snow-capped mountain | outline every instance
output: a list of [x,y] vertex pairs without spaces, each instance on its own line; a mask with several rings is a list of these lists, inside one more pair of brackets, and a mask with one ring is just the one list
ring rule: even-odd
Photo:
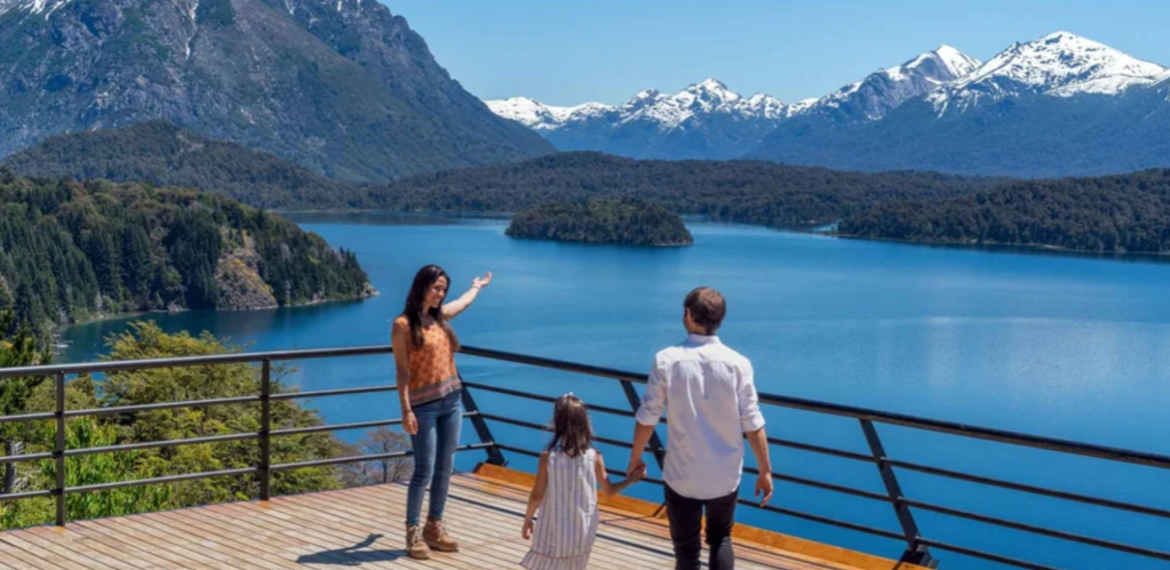
[[1013,44],[964,76],[939,85],[923,96],[908,99],[878,120],[864,125],[816,124],[799,117],[783,123],[748,157],[853,170],[935,170],[967,174],[1037,177],[1106,174],[1170,165],[1170,72],[1165,67],[1136,58],[1102,44],[1067,32],[1055,32],[1029,42]]
[[670,95],[653,89],[643,90],[621,105],[590,103],[568,107],[546,105],[531,98],[521,97],[485,102],[491,110],[502,117],[518,121],[542,134],[561,150],[597,150],[641,158],[733,158],[749,150],[780,121],[807,107],[809,102],[790,105],[763,93],[744,97],[716,79],[707,79]]
[[936,49],[922,54],[900,65],[880,70],[859,81],[846,86],[820,99],[808,109],[806,115],[836,115],[845,120],[862,121],[878,120],[907,100],[924,95],[936,88],[968,74],[980,66],[981,62],[950,46],[943,45]]
[[1030,94],[1041,94],[1064,97],[1082,94],[1117,95],[1133,87],[1151,85],[1168,72],[1167,67],[1137,59],[1113,48],[1068,32],[1059,31],[1026,43],[1015,43],[972,72],[947,86],[931,93],[929,99],[940,112],[965,109],[983,102]]
[[716,79],[709,79],[689,86],[678,93],[668,94],[652,89],[644,90],[619,106],[592,102],[574,106],[551,106],[526,97],[487,101],[488,107],[502,117],[518,121],[541,134],[561,150],[595,150],[639,158],[701,158],[718,159],[737,158],[749,151],[785,120],[795,117],[815,117],[819,120],[849,123],[877,120],[906,100],[920,96],[975,69],[981,62],[949,46],[942,46],[896,66],[883,69],[825,96],[788,104],[765,93],[744,97]]
[[760,119],[775,120],[789,116],[799,107],[787,105],[778,99],[764,94],[758,94],[745,98],[729,89],[719,80],[709,78],[674,94],[665,94],[653,89],[642,91],[620,106],[592,102],[570,107],[553,106],[525,97],[486,101],[489,108],[502,117],[518,121],[536,130],[555,130],[568,124],[613,115],[621,123],[643,120],[656,121],[663,130],[675,129],[693,117],[714,114],[737,115],[745,119]]
[[55,11],[74,0],[0,0],[0,16],[11,11],[23,11],[33,14],[44,14],[46,18]]

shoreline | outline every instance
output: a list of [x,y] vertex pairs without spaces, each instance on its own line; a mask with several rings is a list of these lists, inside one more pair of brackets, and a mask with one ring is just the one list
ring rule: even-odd
[[1050,245],[1025,243],[982,243],[970,241],[918,240],[911,239],[865,236],[835,232],[820,232],[810,231],[802,233],[813,233],[824,236],[861,241],[892,243],[926,247],[971,250],[1028,255],[1040,255],[1094,258],[1105,260],[1130,261],[1170,262],[1170,252],[1116,252],[1076,249]]

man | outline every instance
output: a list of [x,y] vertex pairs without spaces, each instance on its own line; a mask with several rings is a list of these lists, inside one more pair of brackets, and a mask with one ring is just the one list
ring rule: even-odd
[[721,293],[701,286],[685,298],[683,322],[689,334],[685,342],[658,352],[639,411],[629,469],[631,474],[644,467],[642,455],[665,408],[668,420],[668,448],[663,469],[667,512],[678,570],[700,569],[702,517],[705,509],[707,520],[706,536],[712,570],[728,570],[734,567],[731,533],[742,471],[745,433],[760,468],[755,491],[764,506],[772,498],[773,486],[767,439],[749,360],[725,345],[715,335],[725,316],[727,306]]

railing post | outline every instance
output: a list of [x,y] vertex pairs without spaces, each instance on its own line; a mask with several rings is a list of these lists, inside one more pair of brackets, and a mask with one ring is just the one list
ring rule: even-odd
[[467,386],[463,386],[461,390],[461,396],[464,409],[469,413],[472,424],[476,431],[481,443],[488,444],[492,444],[492,446],[486,448],[489,464],[502,467],[508,464],[502,452],[498,447],[485,418],[479,415],[479,410]]
[[55,490],[56,498],[56,526],[66,526],[67,518],[66,461],[65,453],[66,449],[66,429],[65,414],[66,408],[65,385],[65,375],[62,371],[55,374],[55,401],[56,439],[55,443],[54,456],[56,467],[56,486]]
[[937,567],[937,562],[933,558],[926,545],[921,543],[921,535],[909,507],[903,501],[903,494],[892,467],[888,463],[885,451],[875,427],[869,419],[859,419],[860,423],[866,439],[897,517],[908,546],[900,561],[906,563],[930,567]]
[[[650,450],[655,459],[660,470],[663,468],[664,462],[665,449],[656,431],[651,436],[649,443]],[[631,381],[627,380],[620,380],[621,384],[632,409],[636,414],[641,404],[641,399]]]
[[263,359],[262,364],[260,399],[261,411],[261,426],[259,434],[260,456],[259,466],[260,490],[260,500],[267,501],[271,498],[271,448],[270,444],[271,424],[271,363],[269,359]]

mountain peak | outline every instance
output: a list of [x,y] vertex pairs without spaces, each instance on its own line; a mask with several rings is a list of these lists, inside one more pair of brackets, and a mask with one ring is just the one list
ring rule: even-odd
[[1135,85],[1148,85],[1168,70],[1160,65],[1137,59],[1111,47],[1066,31],[1057,31],[1025,43],[1014,43],[967,76],[930,97],[937,107],[944,109],[958,98],[962,108],[987,97],[996,100],[1023,93],[1041,93],[1056,96],[1070,96],[1080,94],[1096,94],[1115,95]]
[[688,86],[687,90],[700,89],[711,91],[728,91],[726,84],[719,80],[714,78],[706,78],[704,81]]
[[955,80],[969,73],[980,65],[979,61],[950,46],[943,45],[896,66],[879,70],[864,78],[822,98],[814,104],[807,107],[807,112],[823,115],[834,115],[847,121],[869,121],[881,119],[887,113],[909,99],[919,97],[939,86]]

